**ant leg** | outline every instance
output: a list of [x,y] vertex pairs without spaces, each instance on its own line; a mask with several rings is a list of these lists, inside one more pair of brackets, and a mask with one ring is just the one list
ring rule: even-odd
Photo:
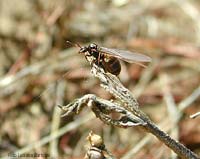
[[86,58],[89,56],[85,55],[85,59],[88,61],[90,61]]
[[98,58],[97,62],[98,60],[98,66],[100,63],[101,54],[99,53]]
[[97,60],[95,59],[96,60],[92,59],[94,60],[90,60],[87,58],[92,56],[88,55],[85,55],[86,60],[92,65],[95,63],[96,65]]

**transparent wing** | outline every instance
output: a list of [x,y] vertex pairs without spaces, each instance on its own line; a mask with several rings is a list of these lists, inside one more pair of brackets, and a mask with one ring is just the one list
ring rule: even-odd
[[99,47],[99,51],[105,54],[111,55],[112,56],[117,57],[121,59],[130,63],[141,62],[151,62],[151,58],[145,55],[139,53],[135,53],[130,51],[118,49],[114,49],[102,47]]

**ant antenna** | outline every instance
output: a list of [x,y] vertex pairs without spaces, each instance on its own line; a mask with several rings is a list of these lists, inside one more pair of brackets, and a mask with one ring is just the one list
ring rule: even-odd
[[66,41],[67,43],[73,46],[81,48],[81,45],[77,43],[73,43],[69,41]]

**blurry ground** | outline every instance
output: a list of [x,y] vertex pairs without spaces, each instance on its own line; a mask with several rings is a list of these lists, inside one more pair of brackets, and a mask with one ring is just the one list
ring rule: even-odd
[[[132,0],[79,0],[75,1],[71,0],[46,1],[38,0],[33,1],[27,0],[0,0],[0,7],[0,156],[8,156],[8,152],[14,152],[27,146],[31,146],[34,141],[42,141],[51,134],[60,132],[60,128],[70,123],[75,126],[70,131],[64,130],[61,136],[42,145],[37,144],[24,153],[30,153],[47,154],[52,157],[74,159],[83,158],[86,151],[87,142],[85,138],[91,130],[104,137],[107,148],[118,158],[125,156],[132,150],[134,151],[129,159],[150,158],[168,158],[172,155],[170,150],[154,137],[142,147],[137,149],[139,141],[143,141],[145,134],[141,129],[134,128],[124,129],[112,127],[104,124],[93,116],[87,107],[78,117],[59,118],[61,113],[56,104],[65,105],[74,99],[89,93],[93,93],[103,98],[112,99],[111,95],[101,88],[98,80],[91,76],[90,68],[83,55],[77,54],[78,49],[67,46],[66,39],[84,45],[93,42],[106,47],[124,48],[130,50],[136,50],[153,58],[153,62],[145,69],[137,65],[122,62],[122,71],[119,77],[126,87],[130,89],[137,98],[143,110],[158,124],[162,123],[161,128],[180,141],[193,151],[200,152],[200,118],[190,119],[188,116],[200,110],[200,1],[190,0],[183,1],[175,0],[161,0],[157,1],[149,0],[136,1]],[[182,115],[180,120],[176,120],[178,111]],[[81,125],[74,122],[81,117]]]

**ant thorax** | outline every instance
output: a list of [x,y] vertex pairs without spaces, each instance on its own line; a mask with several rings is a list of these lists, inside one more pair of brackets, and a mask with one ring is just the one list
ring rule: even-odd
[[96,61],[97,59],[89,53],[85,53],[85,58],[86,56],[87,62],[88,60],[90,64]]

